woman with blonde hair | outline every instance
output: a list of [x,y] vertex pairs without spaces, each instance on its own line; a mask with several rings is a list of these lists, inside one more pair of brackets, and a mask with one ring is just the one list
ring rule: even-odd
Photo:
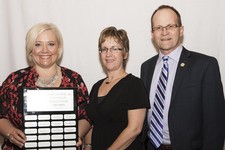
[[30,87],[34,88],[41,87],[62,87],[60,88],[72,87],[76,89],[78,108],[78,119],[87,118],[86,113],[84,109],[85,103],[89,100],[87,88],[80,74],[67,68],[60,66],[59,63],[62,57],[63,51],[63,39],[61,33],[55,25],[51,23],[38,23],[31,28],[28,32],[26,36],[26,53],[28,62],[30,65],[29,67],[16,71],[10,74],[2,84],[0,88],[0,133],[5,139],[1,149],[6,150],[10,150],[21,149],[25,145],[26,137],[23,131],[23,87]]

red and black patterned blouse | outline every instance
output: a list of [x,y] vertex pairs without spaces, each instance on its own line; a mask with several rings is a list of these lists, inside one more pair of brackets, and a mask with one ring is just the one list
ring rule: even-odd
[[[13,123],[16,128],[22,129],[23,112],[22,107],[23,109],[23,87],[37,87],[35,83],[39,75],[36,71],[33,66],[32,66],[25,68],[12,73],[9,75],[0,88],[0,118],[5,118],[9,120]],[[86,86],[82,78],[78,73],[64,67],[61,67],[62,76],[62,80],[60,86],[61,87],[75,87],[77,91],[78,113],[78,119],[88,119],[84,108],[89,99],[88,95],[88,91]],[[5,139],[4,143],[2,146],[2,150],[12,150],[19,149],[18,147],[12,144],[9,140]]]

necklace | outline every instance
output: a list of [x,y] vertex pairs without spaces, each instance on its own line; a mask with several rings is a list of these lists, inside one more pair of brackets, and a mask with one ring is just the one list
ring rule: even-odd
[[41,87],[52,87],[55,82],[58,78],[58,74],[57,67],[56,65],[56,72],[55,73],[52,77],[48,78],[43,78],[39,76],[36,82],[36,86],[37,85]]
[[105,84],[110,84],[110,82],[108,81],[106,81]]
[[105,84],[108,84],[113,83],[113,82],[123,78],[124,77],[126,76],[124,75],[122,75],[122,76],[115,79],[111,81],[105,81]]

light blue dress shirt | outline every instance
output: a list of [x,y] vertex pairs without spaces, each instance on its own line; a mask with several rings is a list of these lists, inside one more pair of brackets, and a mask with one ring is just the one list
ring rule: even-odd
[[[163,126],[163,144],[171,144],[170,140],[168,124],[168,118],[169,106],[170,106],[172,90],[176,72],[180,56],[183,48],[182,45],[180,45],[173,51],[168,55],[169,57],[168,61],[169,69],[169,73],[167,85],[166,90],[164,107]],[[150,103],[152,109],[152,107],[154,102],[155,94],[159,78],[163,64],[163,62],[162,57],[164,56],[160,51],[159,56],[159,57],[156,64],[152,80],[151,85],[149,99],[150,97]],[[150,123],[152,110],[150,109],[149,108],[148,115],[148,123]]]

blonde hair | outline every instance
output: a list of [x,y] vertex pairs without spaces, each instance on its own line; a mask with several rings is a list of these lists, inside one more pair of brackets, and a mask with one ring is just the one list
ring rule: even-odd
[[63,51],[63,39],[61,33],[57,27],[57,26],[52,23],[49,23],[44,22],[36,24],[35,25],[31,27],[27,33],[26,38],[26,55],[28,62],[30,65],[34,64],[31,54],[33,49],[35,45],[35,42],[38,36],[42,33],[47,30],[49,30],[53,32],[56,38],[59,45],[59,53],[57,61],[59,63],[62,57]]

